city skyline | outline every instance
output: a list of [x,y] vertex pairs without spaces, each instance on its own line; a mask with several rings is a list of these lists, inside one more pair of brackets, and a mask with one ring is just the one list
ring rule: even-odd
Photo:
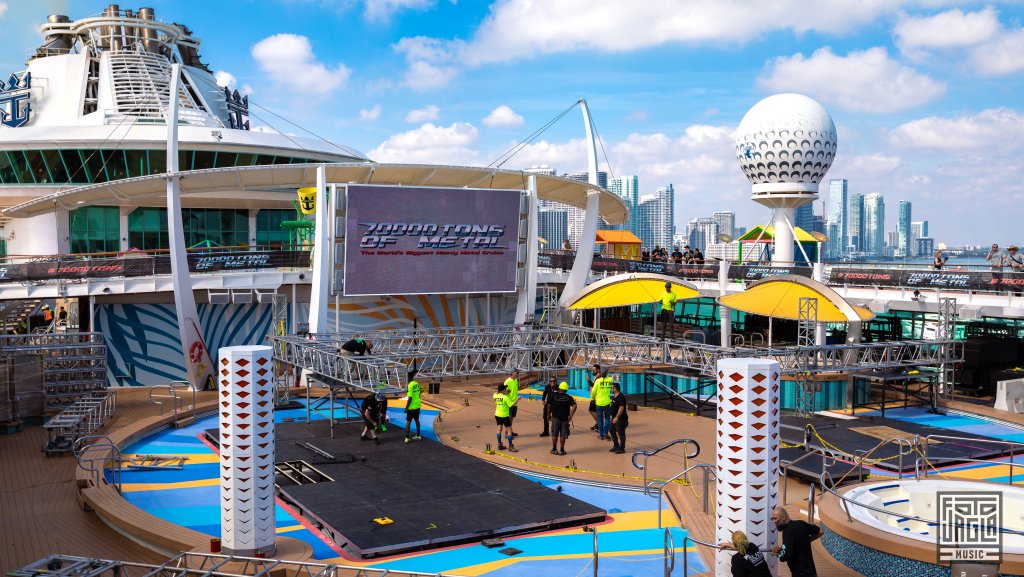
[[[948,244],[1017,243],[1016,213],[1024,167],[1017,161],[1024,144],[1006,136],[1024,129],[1024,60],[1019,55],[1024,38],[1024,5],[1018,2],[822,1],[811,10],[794,0],[738,5],[730,2],[653,0],[645,3],[501,0],[475,3],[434,0],[273,0],[243,3],[156,0],[149,3],[166,22],[187,22],[203,42],[199,52],[223,84],[250,95],[252,124],[259,129],[318,136],[356,148],[378,161],[486,166],[520,143],[526,146],[502,167],[520,169],[543,163],[571,173],[587,167],[581,116],[576,109],[527,144],[533,134],[581,98],[587,98],[601,139],[599,161],[611,178],[632,173],[651,185],[673,184],[677,192],[676,224],[729,207],[748,225],[767,223],[768,211],[750,201],[750,186],[735,163],[735,130],[744,113],[762,98],[780,92],[800,92],[820,101],[833,117],[838,131],[838,155],[827,178],[849,178],[861,193],[879,192],[923,206],[943,206],[930,219]],[[0,76],[24,69],[24,55],[42,40],[37,28],[49,13],[66,12],[77,19],[103,11],[108,0],[28,2],[0,1],[0,19],[8,51],[0,57]]]

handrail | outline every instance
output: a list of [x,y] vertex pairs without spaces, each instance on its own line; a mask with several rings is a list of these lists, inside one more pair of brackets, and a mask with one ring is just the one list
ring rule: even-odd
[[859,450],[855,451],[852,456],[858,465],[858,471],[863,473],[863,466],[869,455],[873,454],[877,450],[886,445],[891,444],[897,444],[900,448],[898,453],[899,475],[902,479],[903,469],[903,457],[910,454],[920,446],[920,440],[917,434],[913,438],[909,439],[905,437],[895,437],[881,441],[877,445],[866,452]]
[[[700,446],[698,442],[692,439],[686,438],[676,439],[652,451],[644,450],[634,452],[631,458],[631,461],[634,467],[643,471],[643,481],[645,489],[645,494],[649,494],[647,487],[647,462],[649,458],[677,444],[684,443],[684,452],[686,444],[692,444],[695,449],[692,454],[684,453],[684,461],[698,456],[700,452]],[[643,457],[643,464],[637,463],[638,457]]]
[[[684,553],[683,558],[683,577],[689,577],[688,566],[688,555],[686,555],[687,546],[687,542],[692,542],[698,545],[701,545],[718,550],[724,549],[717,544],[713,544],[694,538],[687,532],[683,540],[683,549]],[[714,571],[713,567],[710,571]]]
[[822,474],[839,459],[834,452],[828,449],[812,447],[805,445],[805,454],[791,461],[780,461],[780,466],[782,470],[783,481],[782,494],[782,505],[788,505],[788,471],[790,467],[813,455],[822,455]]
[[[76,439],[72,445],[72,451],[79,466],[84,470],[92,475],[94,485],[99,486],[101,477],[105,482],[105,476],[101,475],[105,466],[97,468],[91,464],[97,461],[104,463],[108,460],[112,462],[112,472],[113,484],[118,493],[122,493],[121,472],[121,454],[120,449],[107,435],[85,435]],[[89,451],[104,449],[109,450],[109,457],[83,458]],[[105,442],[89,442],[102,440]],[[87,467],[85,463],[90,463]]]
[[[688,467],[681,472],[666,480],[661,482],[658,491],[658,528],[662,528],[662,516],[664,487],[669,484],[674,482],[682,477],[689,484],[688,475],[690,471],[697,468],[702,469],[703,473],[703,498],[702,505],[704,514],[707,514],[709,506],[709,482],[712,478],[717,482],[717,476],[715,472],[715,466],[710,464],[700,463]],[[645,485],[644,493],[650,495],[651,486],[659,482],[653,480],[649,485]]]
[[[179,420],[178,416],[181,411],[181,399],[179,396],[179,392],[188,391],[191,395],[190,403],[185,410],[190,410],[192,414],[192,418],[195,418],[196,405],[195,390],[188,381],[172,381],[168,384],[155,386],[150,390],[149,399],[153,403],[161,406],[161,416],[164,416],[164,403],[154,399],[161,398],[171,400],[172,415],[175,423]],[[167,388],[167,395],[155,395],[158,391],[162,391],[163,387]]]
[[[698,335],[701,337],[699,342],[706,345],[706,338],[703,331],[695,330],[691,329],[684,332],[682,336],[682,340],[688,340],[687,336],[692,334],[694,335]],[[689,339],[694,341],[692,342],[698,342],[694,339]]]

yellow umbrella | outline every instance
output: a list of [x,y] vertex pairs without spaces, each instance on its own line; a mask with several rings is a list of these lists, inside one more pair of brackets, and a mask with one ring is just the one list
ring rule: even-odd
[[769,317],[799,320],[799,305],[801,297],[817,298],[817,322],[838,322],[865,321],[873,318],[874,314],[868,309],[848,303],[842,296],[823,284],[807,278],[794,275],[780,275],[760,280],[741,293],[719,297],[718,301],[723,305],[732,309]]
[[699,290],[692,284],[670,276],[651,273],[633,273],[616,275],[591,284],[583,288],[571,301],[568,309],[592,309],[645,304],[660,301],[662,295],[665,291],[665,282],[671,283],[673,292],[679,300],[693,298],[701,296]]

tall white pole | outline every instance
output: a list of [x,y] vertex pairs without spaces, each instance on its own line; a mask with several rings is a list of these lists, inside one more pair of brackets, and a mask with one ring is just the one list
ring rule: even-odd
[[[326,191],[326,167],[321,164],[316,168],[316,204],[313,263],[310,308],[308,321],[310,333],[317,333],[326,331],[330,279],[332,272],[329,265],[329,255],[333,248],[330,235],[330,221],[334,214],[333,204],[337,202],[337,198],[331,198],[329,207]],[[336,189],[335,196],[339,195]]]
[[[720,320],[720,346],[725,347],[730,347],[732,338],[731,333],[731,326],[732,314],[730,309],[724,305],[719,304]],[[723,259],[719,263],[718,280],[720,296],[726,296],[728,287],[728,271],[730,264],[728,260]]]
[[167,123],[168,129],[167,152],[167,212],[172,285],[187,378],[192,387],[197,390],[212,385],[214,381],[214,366],[202,335],[188,266],[181,208],[178,156],[178,93],[180,64],[172,64]]
[[[589,277],[592,267],[600,207],[600,194],[598,190],[590,190],[587,194],[587,200],[584,221],[573,265],[559,301],[559,305],[563,310],[569,304],[569,300],[585,286]],[[584,121],[587,145],[589,177],[588,182],[595,187],[599,185],[597,154],[592,121],[586,101],[581,98],[580,103]]]
[[774,253],[772,259],[773,266],[782,267],[792,267],[794,264],[794,235],[791,223],[795,215],[795,208],[789,207],[778,207],[774,209],[775,214],[774,223]]

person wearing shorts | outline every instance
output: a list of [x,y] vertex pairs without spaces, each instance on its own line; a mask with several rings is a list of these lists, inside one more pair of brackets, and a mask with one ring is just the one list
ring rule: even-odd
[[[421,388],[418,381],[412,380],[408,382],[407,395],[408,398],[405,412],[406,416],[405,441],[407,444],[412,440],[421,440],[420,431]],[[414,420],[416,424],[416,432],[415,436],[410,437],[411,424]]]
[[572,419],[577,407],[575,399],[568,392],[568,386],[567,382],[562,382],[554,392],[548,397],[547,406],[551,415],[550,424],[550,431],[552,439],[551,455],[566,455],[565,442],[569,435]]
[[[511,405],[508,397],[505,392],[506,388],[504,383],[497,385],[496,391],[492,396],[495,408],[494,416],[497,427],[496,435],[498,443],[498,450],[504,450],[508,449],[511,452],[518,452],[514,446],[511,431],[510,409]],[[503,431],[508,442],[508,446],[502,445],[502,435]]]
[[513,369],[509,378],[504,381],[504,385],[506,389],[505,393],[507,396],[510,404],[509,423],[509,429],[512,437],[518,436],[513,429],[513,424],[517,414],[518,404],[519,378],[520,374],[518,369]]
[[600,364],[595,364],[593,367],[593,378],[589,378],[588,381],[591,387],[590,392],[590,397],[588,411],[591,415],[594,421],[594,425],[591,428],[592,431],[599,431],[599,424],[597,412],[597,406],[594,397],[594,387],[601,374],[601,368]]

